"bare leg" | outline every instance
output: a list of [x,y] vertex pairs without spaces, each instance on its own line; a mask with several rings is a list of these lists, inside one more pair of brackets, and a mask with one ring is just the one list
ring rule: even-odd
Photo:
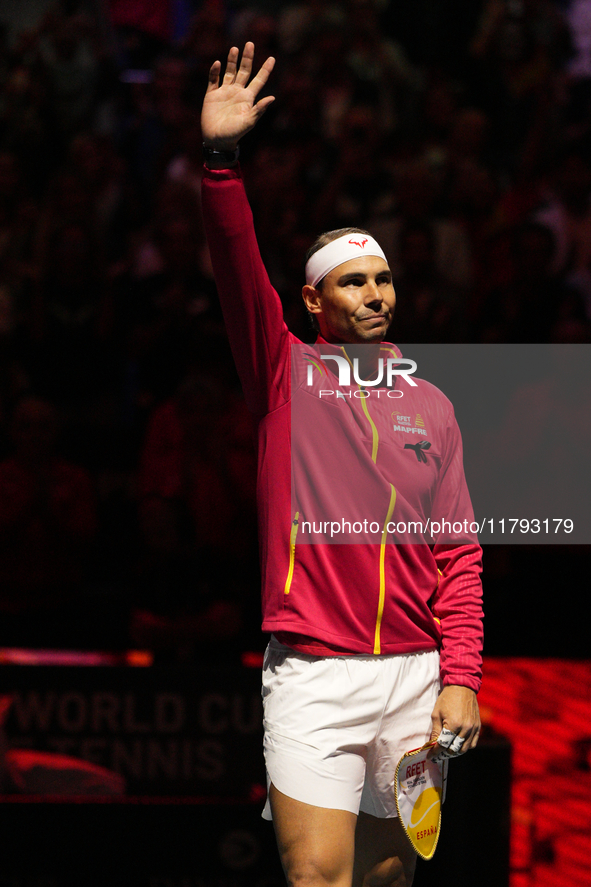
[[353,887],[411,887],[416,864],[416,855],[405,835],[399,819],[380,819],[361,812],[358,818],[355,845],[355,857],[353,881]]
[[351,887],[354,855],[356,815],[347,811],[316,807],[287,797],[271,785],[270,790],[270,800],[279,853],[289,887]]

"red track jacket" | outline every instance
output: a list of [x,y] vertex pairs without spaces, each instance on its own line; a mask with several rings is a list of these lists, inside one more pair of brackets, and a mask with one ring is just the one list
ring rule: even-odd
[[[269,280],[258,249],[251,212],[238,168],[219,171],[204,170],[203,213],[216,281],[232,348],[248,406],[258,419],[258,503],[263,585],[263,627],[297,650],[325,655],[392,654],[441,649],[441,681],[479,689],[481,674],[482,621],[481,550],[473,535],[454,543],[427,532],[417,544],[393,544],[386,526],[411,520],[471,521],[473,517],[463,471],[461,439],[450,401],[432,384],[416,378],[417,386],[405,390],[403,399],[392,399],[385,390],[372,390],[369,397],[354,397],[339,384],[336,375],[317,377],[307,391],[310,378],[300,357],[304,346],[285,326],[280,300]],[[373,489],[371,500],[379,512],[380,530],[361,544],[314,540],[314,522],[323,514],[338,518],[334,503],[359,509],[356,497],[346,493],[361,486]],[[319,339],[307,352],[312,355],[340,349]],[[307,445],[301,415],[308,415],[307,429],[316,430],[315,443]],[[428,440],[430,447],[421,452],[416,444]],[[328,394],[320,395],[320,390],[333,390],[333,404]],[[384,354],[394,347],[383,342]]]

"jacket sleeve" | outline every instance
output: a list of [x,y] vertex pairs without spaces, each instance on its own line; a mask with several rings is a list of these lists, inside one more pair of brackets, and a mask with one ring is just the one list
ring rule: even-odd
[[290,346],[291,337],[283,318],[281,300],[271,284],[261,258],[255,234],[252,214],[246,195],[239,167],[214,172],[205,168],[202,183],[202,204],[205,228],[217,287],[230,343],[249,409],[260,417],[284,404],[289,398]]
[[[482,674],[483,613],[482,608],[482,584],[480,576],[482,568],[482,550],[474,533],[464,533],[458,542],[450,541],[450,532],[442,533],[434,545],[433,552],[441,578],[431,604],[433,615],[440,621],[442,634],[440,671],[443,685],[452,684],[466,686],[478,693]],[[458,521],[471,523],[474,518],[464,473],[461,436],[451,405],[447,424],[445,454],[432,514],[432,520],[453,522]]]

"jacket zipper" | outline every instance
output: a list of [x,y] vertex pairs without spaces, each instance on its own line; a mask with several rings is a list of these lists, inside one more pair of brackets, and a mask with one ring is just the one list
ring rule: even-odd
[[[379,441],[379,437],[377,429],[369,413],[365,396],[361,400],[362,408],[372,430],[372,453],[371,458],[375,465],[377,458],[377,454]],[[342,345],[341,350],[352,368],[354,367],[345,349]],[[358,385],[358,389],[364,392],[367,390],[362,386]]]
[[[383,527],[380,548],[379,573],[379,593],[374,642],[374,654],[378,656],[381,652],[381,626],[385,604],[385,549],[387,542],[387,525],[390,520],[396,501],[396,490],[390,483],[391,493],[387,515]],[[372,430],[372,460],[376,465],[379,441],[379,435],[375,424],[368,410],[365,396],[361,400],[363,410]],[[290,556],[290,570],[286,587],[286,593],[290,592],[288,585],[291,581],[293,570],[292,559]],[[344,347],[340,348],[352,367],[351,361]],[[293,553],[295,555],[295,537],[291,531],[294,540]],[[358,389],[366,391],[363,387],[358,385]]]
[[[439,586],[442,575],[442,571],[438,568],[437,569],[438,575],[437,582],[436,591]],[[437,622],[440,627],[441,625],[441,620],[437,617],[432,614],[434,621],[436,621]]]
[[387,525],[392,515],[396,500],[396,491],[393,485],[390,483],[391,491],[390,501],[387,514],[383,528],[380,549],[379,576],[379,595],[374,644],[374,654],[378,656],[381,652],[381,625],[383,616],[385,601],[385,553],[387,541]]

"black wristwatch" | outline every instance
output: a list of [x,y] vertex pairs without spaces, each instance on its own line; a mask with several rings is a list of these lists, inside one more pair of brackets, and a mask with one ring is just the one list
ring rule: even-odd
[[239,146],[230,151],[219,151],[203,144],[203,151],[204,161],[207,167],[214,170],[219,169],[224,169],[233,167],[237,165],[239,156]]

